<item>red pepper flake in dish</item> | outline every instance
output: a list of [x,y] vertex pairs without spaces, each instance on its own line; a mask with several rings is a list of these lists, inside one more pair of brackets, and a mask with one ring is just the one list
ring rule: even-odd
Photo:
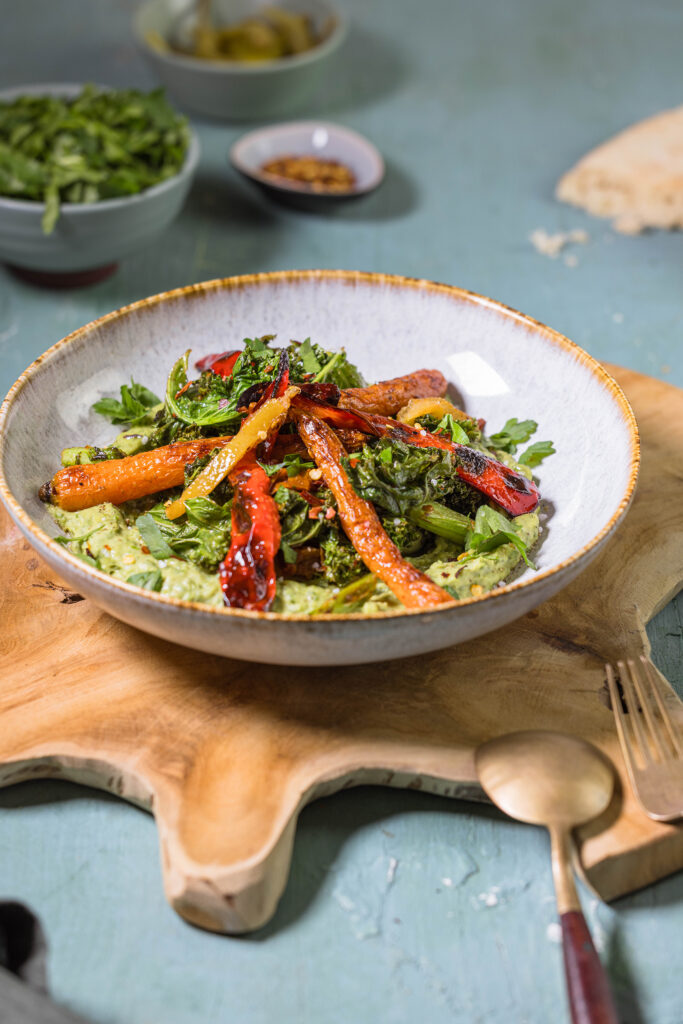
[[278,178],[304,185],[316,192],[345,192],[353,190],[357,184],[354,172],[343,163],[333,160],[325,160],[312,155],[285,155],[263,163],[260,169],[262,173]]

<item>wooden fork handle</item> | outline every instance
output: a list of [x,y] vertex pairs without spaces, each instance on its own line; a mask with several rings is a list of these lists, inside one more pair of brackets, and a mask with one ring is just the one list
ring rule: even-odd
[[572,1024],[619,1024],[606,973],[597,953],[584,917],[580,910],[569,910],[561,915],[560,919],[562,931],[565,972]]

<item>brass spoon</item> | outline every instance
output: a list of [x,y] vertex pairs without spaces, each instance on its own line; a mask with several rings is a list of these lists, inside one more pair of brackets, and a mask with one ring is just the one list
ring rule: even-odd
[[612,797],[614,776],[610,763],[591,745],[579,738],[544,730],[513,733],[487,742],[476,751],[475,762],[481,786],[492,801],[508,815],[521,821],[545,826],[550,833],[553,877],[562,931],[566,983],[573,1024],[619,1024],[606,974],[597,954],[582,912],[571,869],[572,829],[596,817],[606,809]]

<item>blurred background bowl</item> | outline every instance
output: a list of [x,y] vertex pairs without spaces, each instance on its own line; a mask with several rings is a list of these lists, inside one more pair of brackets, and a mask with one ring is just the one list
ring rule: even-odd
[[[302,208],[311,209],[328,209],[346,201],[363,196],[377,188],[384,178],[385,168],[383,159],[376,147],[360,134],[342,126],[322,121],[302,121],[270,126],[247,133],[235,142],[230,151],[230,161],[235,169],[274,198]],[[348,167],[354,173],[355,181],[353,188],[343,191],[313,191],[310,186],[298,181],[277,177],[262,170],[263,164],[285,156],[315,156],[326,161],[335,161]]]
[[[89,203],[61,203],[59,218],[51,235],[44,234],[41,221],[45,208],[45,203],[0,197],[0,259],[23,276],[38,283],[58,286],[84,284],[101,279],[115,268],[116,261],[144,246],[172,222],[179,212],[187,195],[199,158],[199,143],[194,133],[190,132],[190,142],[184,163],[179,173],[137,194]],[[51,95],[69,97],[78,95],[84,89],[82,84],[45,83],[17,87],[0,92],[0,101],[11,101],[22,95]]]
[[[318,43],[305,52],[262,62],[219,61],[182,55],[165,49],[165,43],[181,34],[185,34],[196,5],[190,0],[147,0],[136,13],[133,22],[136,40],[170,96],[188,111],[223,120],[236,121],[285,116],[296,111],[314,91],[329,58],[343,42],[347,31],[345,18],[326,0],[283,0],[273,5],[310,18]],[[212,15],[216,25],[235,24],[264,8],[262,0],[213,0]]]

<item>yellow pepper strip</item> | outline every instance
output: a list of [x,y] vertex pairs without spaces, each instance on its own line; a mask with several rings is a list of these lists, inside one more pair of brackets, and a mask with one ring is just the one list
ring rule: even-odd
[[299,388],[289,387],[281,397],[268,399],[244,420],[237,434],[218,452],[184,491],[180,497],[166,506],[166,517],[171,520],[176,519],[184,513],[186,501],[194,498],[208,496],[221,481],[228,475],[250,450],[265,440],[271,432],[278,429],[284,423],[292,400],[299,392]]
[[396,416],[397,421],[412,425],[420,416],[432,416],[440,419],[447,414],[452,415],[454,419],[465,419],[469,418],[467,414],[452,404],[448,399],[439,397],[412,398],[407,404],[400,409]]

